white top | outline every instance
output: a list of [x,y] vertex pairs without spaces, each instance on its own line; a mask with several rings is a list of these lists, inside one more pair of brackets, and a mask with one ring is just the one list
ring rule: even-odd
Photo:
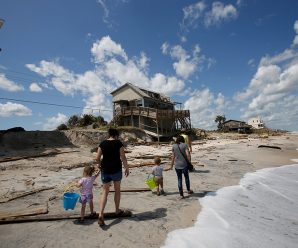
[[163,177],[163,173],[162,175],[164,169],[162,165],[157,165],[153,167],[152,170],[152,174],[156,177]]

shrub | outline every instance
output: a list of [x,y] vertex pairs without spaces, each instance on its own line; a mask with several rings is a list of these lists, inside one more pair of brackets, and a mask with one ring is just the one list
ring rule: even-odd
[[60,124],[56,129],[60,131],[63,130],[68,130],[68,126],[67,128],[66,124]]

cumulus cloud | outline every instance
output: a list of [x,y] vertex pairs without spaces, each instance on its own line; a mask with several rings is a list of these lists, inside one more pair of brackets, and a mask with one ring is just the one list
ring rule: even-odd
[[[159,72],[149,76],[148,70],[150,60],[143,51],[139,56],[128,57],[122,45],[112,40],[109,36],[105,36],[95,42],[92,46],[91,51],[93,58],[94,66],[94,70],[87,71],[81,74],[77,74],[65,68],[57,61],[47,61],[43,60],[37,64],[27,64],[26,67],[42,76],[47,78],[48,87],[52,87],[66,95],[71,95],[82,94],[85,105],[84,113],[90,111],[90,108],[111,110],[101,113],[105,118],[110,119],[112,112],[112,105],[110,92],[114,90],[125,83],[129,82],[135,84],[140,87],[159,92],[170,96],[174,94],[179,93],[184,89],[185,85],[184,81],[172,75],[165,75]],[[177,47],[171,50],[171,55],[179,60],[175,67],[180,75],[186,75],[192,73],[195,69],[191,71],[185,71],[189,68],[183,69],[183,64],[178,62],[181,60],[187,63],[197,63],[199,56],[200,49],[197,45],[193,50],[191,55],[188,55],[184,49]],[[192,68],[190,64],[188,67]]]
[[49,130],[47,131],[55,130],[59,125],[67,122],[68,118],[66,115],[59,113],[58,112],[57,116],[55,116],[47,118],[46,122],[43,126],[43,130]]
[[5,74],[0,73],[0,89],[11,92],[23,91],[24,89],[25,88],[21,85],[19,85],[12,81],[6,78]]
[[298,99],[298,54],[293,48],[289,48],[284,51],[276,55],[272,56],[267,55],[261,58],[257,71],[246,89],[241,92],[238,92],[235,96],[235,100],[242,103],[244,107],[241,108],[242,117],[246,119],[257,116],[261,116],[265,121],[268,127],[269,126],[275,127],[288,126],[293,129],[293,128],[298,122],[298,107],[297,103]]
[[31,92],[42,92],[42,88],[36,83],[31,83],[33,84],[30,84],[29,88]]
[[197,71],[200,63],[203,62],[203,61],[205,57],[200,55],[200,49],[199,45],[195,45],[190,55],[182,46],[178,45],[172,46],[172,47],[166,42],[162,45],[161,49],[163,54],[168,55],[173,59],[178,61],[173,63],[173,67],[175,71],[178,76],[184,79],[188,79],[191,75]]
[[91,52],[94,57],[95,62],[100,63],[108,59],[117,55],[125,60],[127,60],[127,56],[120,44],[118,44],[112,40],[109,36],[106,36],[94,43],[91,49]]
[[2,104],[0,102],[0,116],[3,117],[10,117],[15,115],[16,116],[28,116],[32,115],[32,111],[24,105],[10,102],[6,102],[8,103]]
[[184,104],[184,109],[189,109],[191,114],[192,120],[192,125],[198,127],[208,129],[216,129],[216,123],[214,122],[216,115],[223,115],[225,110],[227,110],[228,106],[228,102],[222,93],[218,93],[218,95],[216,95],[207,88],[201,90],[197,90],[193,92],[188,100]]

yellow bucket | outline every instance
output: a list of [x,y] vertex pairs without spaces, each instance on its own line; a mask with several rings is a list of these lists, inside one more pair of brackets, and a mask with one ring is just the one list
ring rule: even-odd
[[146,183],[147,185],[151,190],[155,188],[157,186],[155,181],[154,177],[150,177],[145,181],[145,185]]

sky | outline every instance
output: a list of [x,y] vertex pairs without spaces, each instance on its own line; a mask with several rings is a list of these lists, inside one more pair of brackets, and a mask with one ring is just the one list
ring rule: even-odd
[[267,127],[292,131],[298,131],[298,0],[232,0],[228,1],[160,0],[43,0],[1,0],[0,17],[4,22],[0,30],[0,130],[20,126],[28,130],[54,130],[58,125],[67,121],[70,116],[86,114],[101,115],[108,121],[112,119],[112,101],[111,92],[125,83],[129,82],[143,88],[168,95],[173,101],[182,103],[182,109],[190,109],[192,126],[209,130],[216,129],[215,116],[224,114],[227,119],[246,121],[254,117],[260,117]]

